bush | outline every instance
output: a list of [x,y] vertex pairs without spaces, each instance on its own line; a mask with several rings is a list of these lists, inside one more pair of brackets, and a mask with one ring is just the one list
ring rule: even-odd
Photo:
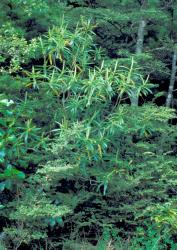
[[[43,58],[43,64],[39,67],[34,66],[21,78],[25,91],[24,100],[16,107],[12,102],[5,99],[1,100],[2,112],[2,134],[5,138],[1,153],[3,169],[1,175],[3,179],[24,180],[14,184],[17,190],[13,190],[14,199],[2,204],[2,213],[7,225],[4,230],[7,246],[16,249],[24,244],[33,245],[46,244],[47,248],[54,246],[61,247],[64,243],[67,248],[84,239],[89,248],[90,244],[110,250],[120,242],[125,245],[130,238],[129,249],[145,249],[162,246],[173,245],[172,235],[177,230],[173,225],[176,220],[175,200],[176,184],[176,161],[173,150],[175,143],[175,127],[168,122],[175,117],[174,110],[148,103],[138,107],[133,107],[127,104],[125,100],[129,100],[134,90],[140,95],[147,95],[150,91],[151,84],[140,76],[141,80],[137,84],[135,80],[137,73],[132,60],[131,69],[120,67],[116,64],[108,67],[102,62],[95,62],[91,23],[82,20],[73,33],[69,31],[63,22],[60,27],[54,27],[46,34],[37,40],[37,51]],[[29,165],[26,157],[30,151],[32,158],[37,157],[45,158],[38,162],[38,166],[27,179],[19,166],[24,160],[28,170]],[[43,151],[47,135],[51,136],[46,151]],[[165,241],[163,233],[168,233],[169,242]],[[0,188],[4,191],[7,184],[2,183]],[[35,125],[40,124],[41,132]],[[66,246],[67,239],[72,245]],[[143,242],[147,235],[146,243]],[[11,107],[13,112],[7,109]],[[46,159],[43,154],[47,155]]]

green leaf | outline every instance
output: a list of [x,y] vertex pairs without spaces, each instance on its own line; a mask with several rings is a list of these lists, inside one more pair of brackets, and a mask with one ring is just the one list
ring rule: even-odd
[[4,126],[8,125],[6,123],[3,119],[0,119],[0,125]]
[[25,174],[21,171],[18,170],[18,169],[11,167],[13,166],[8,166],[2,174],[0,174],[0,178],[3,179],[17,179],[15,178],[20,179],[25,179]]
[[5,183],[5,188],[9,190],[13,189],[12,188],[12,181],[11,180],[7,180]]
[[56,222],[54,218],[50,218],[49,220],[49,224],[51,227],[55,226]]
[[57,217],[56,220],[56,221],[59,225],[63,225],[63,219],[61,217]]
[[0,159],[5,157],[5,155],[6,155],[4,150],[0,150]]
[[103,195],[106,195],[106,192],[108,187],[108,183],[107,179],[104,183],[104,186]]
[[21,171],[19,171],[19,173],[17,175],[18,178],[21,179],[25,179],[25,174]]
[[4,191],[6,184],[5,182],[1,182],[0,185],[0,190],[1,192]]

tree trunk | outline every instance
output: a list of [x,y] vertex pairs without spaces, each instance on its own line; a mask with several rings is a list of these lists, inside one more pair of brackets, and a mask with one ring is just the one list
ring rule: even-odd
[[144,31],[145,31],[146,24],[145,20],[141,19],[139,23],[138,34],[136,46],[136,54],[141,54],[143,51],[144,35]]
[[[142,53],[143,51],[144,35],[144,33],[146,25],[146,21],[142,19],[139,22],[138,32],[137,37],[136,49],[135,51],[136,55],[138,55]],[[138,98],[139,100],[138,94],[136,90],[136,86],[134,91],[133,89],[132,91],[132,95],[130,99],[131,101],[131,106],[138,106]]]
[[167,96],[166,103],[166,107],[170,107],[172,100],[174,87],[176,74],[177,68],[176,64],[177,62],[177,50],[175,49],[173,54],[172,63],[172,67],[171,74],[170,83]]

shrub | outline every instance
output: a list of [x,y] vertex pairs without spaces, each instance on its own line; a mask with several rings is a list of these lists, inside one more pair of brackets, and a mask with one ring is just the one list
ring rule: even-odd
[[[171,227],[176,220],[176,212],[173,207],[175,203],[175,197],[171,194],[172,190],[176,190],[176,161],[173,151],[175,143],[175,127],[168,122],[175,117],[174,110],[149,103],[136,107],[132,107],[124,102],[130,98],[134,89],[140,95],[147,95],[150,91],[151,84],[139,75],[141,81],[137,83],[134,78],[137,74],[132,61],[131,69],[119,67],[117,63],[113,66],[107,67],[104,63],[94,62],[94,47],[92,39],[92,27],[90,23],[82,20],[82,26],[78,25],[73,33],[67,30],[64,24],[49,30],[47,34],[37,40],[39,50],[43,57],[44,64],[37,68],[33,65],[24,81],[30,80],[26,87],[26,96],[30,96],[17,108],[17,114],[9,113],[3,109],[3,117],[8,118],[6,123],[2,124],[5,133],[16,138],[10,145],[14,151],[20,141],[19,149],[22,154],[16,156],[16,168],[5,166],[1,177],[12,175],[15,178],[25,179],[23,173],[19,172],[17,163],[23,160],[22,155],[27,154],[28,149],[34,149],[32,157],[43,152],[41,148],[44,144],[43,138],[38,135],[38,129],[30,119],[26,119],[31,114],[36,124],[40,124],[38,113],[38,107],[42,112],[46,123],[41,129],[49,134],[52,140],[44,153],[51,159],[47,162],[43,161],[34,173],[25,180],[15,192],[15,199],[2,207],[3,216],[10,220],[4,231],[8,243],[16,249],[23,243],[30,244],[38,242],[42,244],[47,238],[47,246],[54,244],[59,246],[68,239],[72,242],[82,239],[96,245],[101,237],[104,248],[113,247],[121,236],[126,240],[131,238],[134,249],[146,249],[153,246],[158,242],[162,246],[172,243],[172,230],[168,233],[170,243],[164,241],[162,245],[159,239],[163,240],[164,232]],[[37,104],[37,110],[33,105],[29,112],[25,105],[38,103],[37,98],[42,101],[46,101],[45,105]],[[12,158],[7,144],[8,161],[13,165]],[[166,217],[162,219],[167,204],[171,204]],[[104,231],[107,227],[109,237],[104,238]],[[47,116],[46,108],[48,106],[51,120]],[[142,238],[137,231],[139,227],[143,233]],[[5,153],[1,153],[1,158],[5,159]],[[146,245],[143,240],[148,235]],[[52,239],[48,236],[52,230]],[[152,239],[152,235],[155,236],[156,243]],[[5,100],[7,109],[9,102]],[[50,127],[50,131],[46,130]]]

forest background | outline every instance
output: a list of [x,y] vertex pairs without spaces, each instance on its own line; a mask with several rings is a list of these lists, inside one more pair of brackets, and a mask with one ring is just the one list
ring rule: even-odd
[[176,97],[177,61],[177,1],[173,0],[55,0],[1,0],[0,5],[0,213],[0,250],[56,249],[73,250],[79,249],[118,250],[142,250],[177,249],[177,206],[176,114],[177,101]]

